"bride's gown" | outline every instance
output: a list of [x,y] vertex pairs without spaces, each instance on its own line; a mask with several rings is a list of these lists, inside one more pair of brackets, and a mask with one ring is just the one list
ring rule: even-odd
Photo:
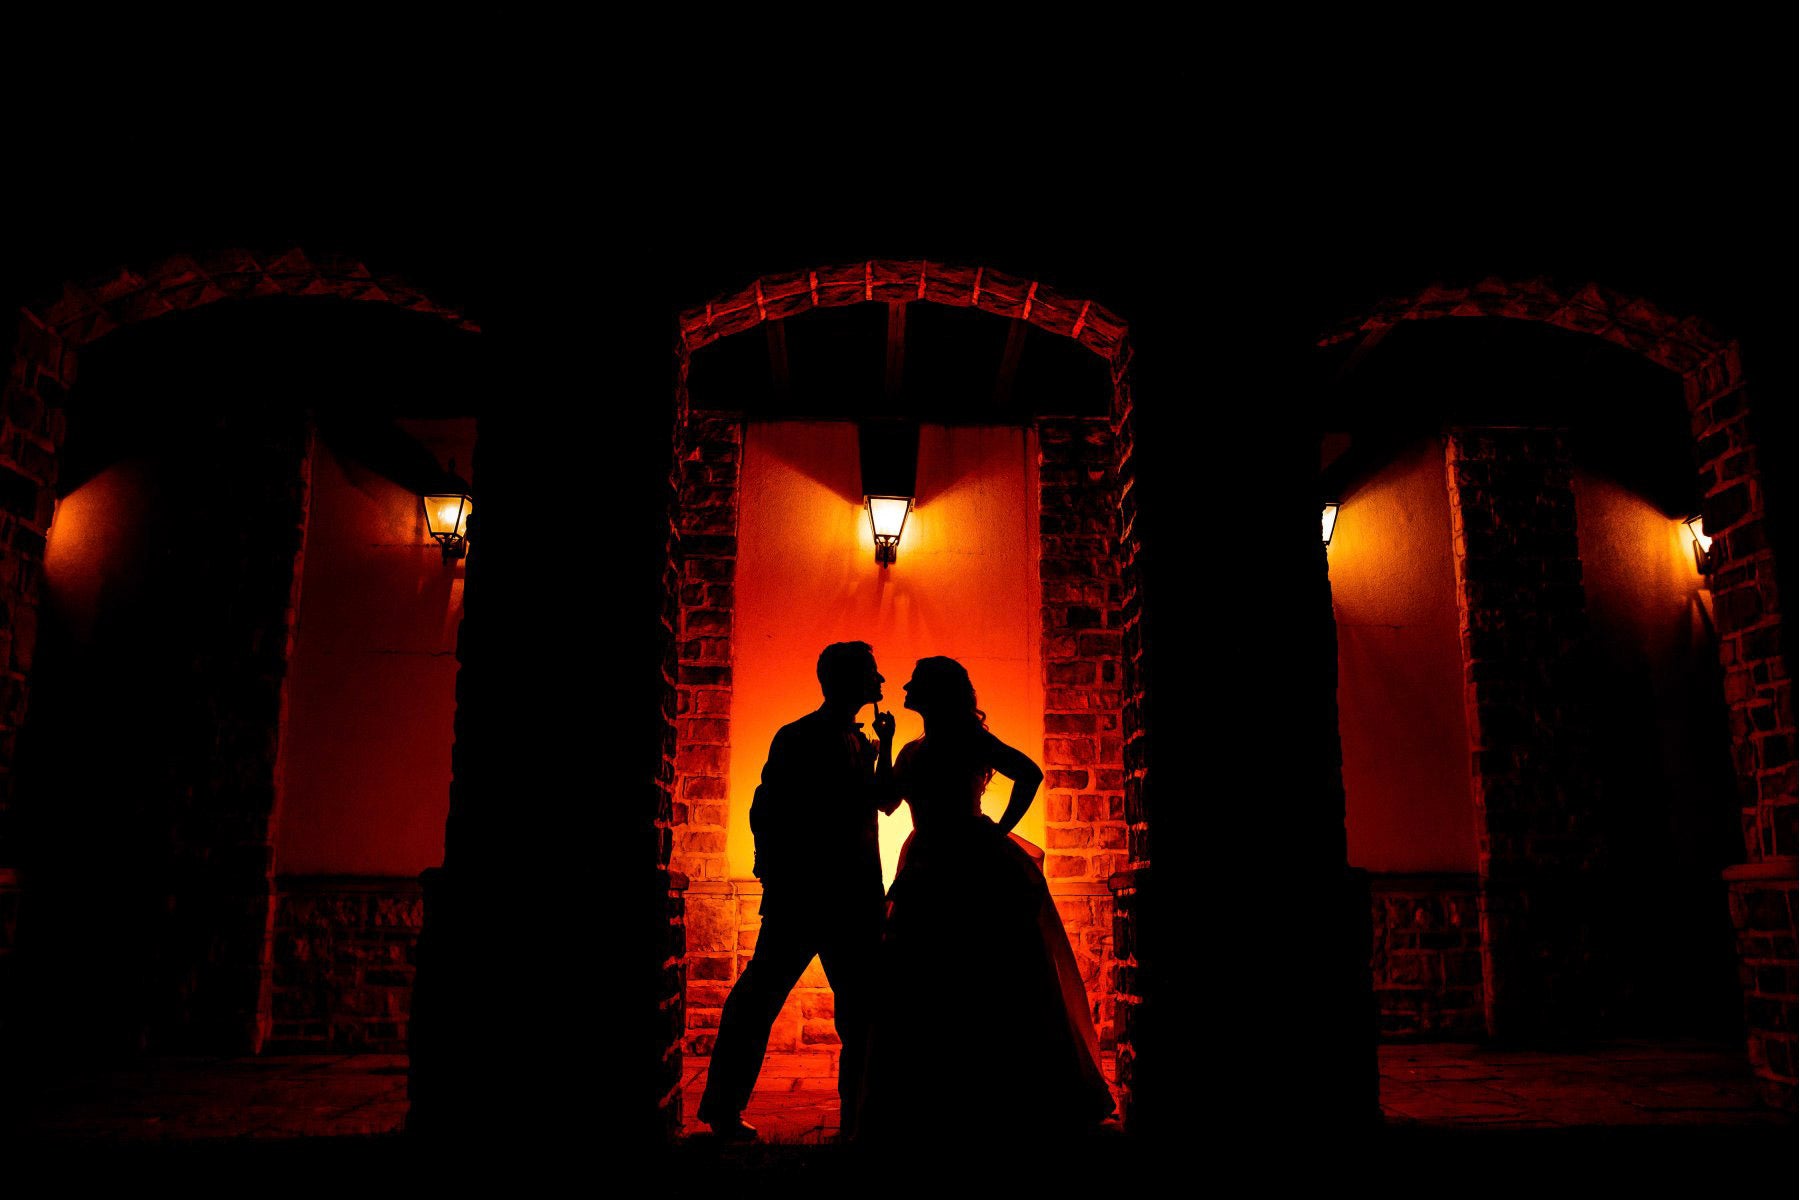
[[1114,1104],[1099,1065],[1098,1044],[1079,970],[1041,871],[1041,851],[999,829],[979,811],[982,771],[938,757],[923,739],[904,746],[895,765],[896,780],[911,809],[914,828],[902,851],[881,951],[876,1017],[859,1126],[866,1137],[883,1138],[917,1133],[937,1137],[960,1130],[982,1138],[1010,1130],[1039,1136],[1100,1121]]

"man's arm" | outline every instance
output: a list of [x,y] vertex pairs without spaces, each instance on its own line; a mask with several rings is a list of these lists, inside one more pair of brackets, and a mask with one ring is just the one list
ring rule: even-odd
[[771,868],[776,875],[783,874],[792,846],[792,825],[796,817],[794,810],[794,768],[791,736],[784,726],[772,741],[760,782],[754,793],[750,811],[750,820],[755,852],[753,874],[765,881]]

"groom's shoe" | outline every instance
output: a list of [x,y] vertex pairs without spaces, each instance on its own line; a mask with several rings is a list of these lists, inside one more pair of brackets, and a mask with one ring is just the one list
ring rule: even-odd
[[703,1116],[699,1119],[711,1127],[716,1138],[725,1141],[756,1141],[758,1136],[757,1130],[742,1119],[741,1114],[714,1119]]

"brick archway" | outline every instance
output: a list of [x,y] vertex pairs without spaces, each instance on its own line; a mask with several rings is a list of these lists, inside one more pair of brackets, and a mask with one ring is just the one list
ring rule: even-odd
[[[1711,586],[1735,774],[1738,780],[1746,863],[1726,873],[1747,986],[1751,1061],[1775,1100],[1792,1105],[1795,1079],[1793,960],[1796,829],[1796,743],[1791,685],[1781,651],[1783,615],[1766,523],[1766,494],[1750,419],[1750,397],[1739,344],[1696,317],[1675,318],[1644,298],[1622,295],[1593,284],[1571,291],[1542,279],[1519,282],[1489,279],[1468,287],[1435,286],[1413,296],[1384,301],[1318,339],[1320,349],[1381,336],[1402,322],[1471,316],[1533,321],[1600,338],[1631,351],[1680,376],[1689,417],[1706,530],[1714,538]],[[1519,714],[1502,711],[1510,701],[1476,682],[1467,694],[1473,743],[1479,744],[1484,714],[1491,712],[1497,725]],[[1501,755],[1476,755],[1477,810],[1488,781],[1502,794],[1509,782]],[[1478,504],[1480,489],[1458,474],[1462,464],[1451,464],[1452,510],[1457,513],[1458,490]],[[1467,666],[1480,664],[1469,636],[1471,593],[1459,586]],[[1457,523],[1457,560],[1479,555]]]
[[[1042,420],[1039,488],[1057,501],[1040,537],[1042,598],[1048,870],[1078,953],[1091,971],[1090,992],[1102,1030],[1115,1036],[1128,1121],[1132,1109],[1133,1009],[1138,1002],[1131,933],[1140,881],[1150,866],[1143,600],[1138,575],[1131,347],[1127,322],[1096,302],[1066,295],[1049,285],[986,268],[916,260],[868,260],[763,278],[680,313],[678,326],[672,509],[664,585],[663,751],[655,801],[659,868],[667,880],[672,937],[664,964],[663,1006],[678,1015],[664,1061],[678,1065],[682,1046],[704,1044],[708,1035],[688,1028],[687,1002],[717,1006],[736,972],[741,935],[734,889],[725,867],[726,790],[730,743],[731,639],[741,421],[692,413],[687,383],[693,354],[716,340],[815,309],[874,302],[919,302],[980,310],[1069,338],[1106,361],[1112,391],[1108,418]],[[678,1114],[672,1071],[665,1074],[664,1113]]]
[[[66,284],[57,299],[22,310],[0,413],[0,598],[10,635],[0,649],[0,818],[13,804],[15,747],[27,705],[45,548],[52,520],[66,423],[64,408],[81,350],[121,327],[229,300],[307,296],[387,305],[449,322],[461,331],[480,332],[477,323],[401,279],[345,257],[315,259],[296,248],[271,257],[237,249],[202,256],[178,255],[142,273],[128,269],[90,284]],[[272,861],[274,775],[278,738],[239,738],[239,744],[259,744],[258,761],[245,767],[247,775],[267,778],[250,810],[221,815],[217,853],[230,877],[219,896],[208,896],[220,925],[210,958],[221,999],[220,1043],[239,1050],[257,1050],[267,1032],[268,921],[274,896]],[[255,627],[236,669],[253,682],[235,712],[278,712],[294,628],[294,604],[302,551],[297,539],[248,549],[228,566],[273,581],[277,598],[251,617]],[[309,486],[307,437],[302,430],[283,438],[268,502],[275,517],[302,526]],[[0,844],[0,910],[17,899],[16,847]],[[249,643],[280,647],[279,654],[253,659]],[[242,731],[220,730],[221,740]]]

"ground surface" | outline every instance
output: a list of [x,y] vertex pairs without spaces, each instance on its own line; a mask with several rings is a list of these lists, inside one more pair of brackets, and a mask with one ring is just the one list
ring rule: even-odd
[[[1262,1187],[1328,1178],[1385,1180],[1383,1195],[1532,1193],[1534,1198],[1629,1188],[1664,1194],[1678,1188],[1724,1187],[1736,1194],[1794,1194],[1795,1120],[1761,1106],[1738,1048],[1698,1043],[1619,1042],[1577,1053],[1502,1051],[1465,1044],[1390,1045],[1380,1048],[1382,1131],[1328,1147],[1293,1114],[1268,1114],[1269,1137],[1254,1148],[1195,1129],[1191,1149],[1152,1166],[1132,1140],[1112,1129],[1066,1151],[1055,1163],[997,1158],[1014,1183],[1074,1184],[1127,1172],[1143,1182],[1136,1195],[1187,1195],[1259,1176]],[[308,1180],[347,1181],[355,1194],[393,1193],[432,1171],[399,1135],[406,1112],[405,1059],[400,1055],[342,1055],[248,1059],[164,1059],[125,1069],[74,1075],[29,1097],[21,1141],[59,1157],[66,1172],[96,1162],[227,1186],[244,1166],[302,1189]],[[931,1147],[881,1159],[830,1143],[836,1128],[836,1086],[816,1055],[772,1055],[746,1116],[765,1139],[756,1145],[722,1145],[698,1125],[661,1159],[662,1194],[789,1194],[790,1185],[855,1185],[869,1195],[920,1171],[960,1171],[962,1161]],[[691,1115],[704,1082],[707,1060],[693,1059],[683,1074],[683,1108]],[[596,1185],[610,1180],[604,1159],[589,1163]]]

